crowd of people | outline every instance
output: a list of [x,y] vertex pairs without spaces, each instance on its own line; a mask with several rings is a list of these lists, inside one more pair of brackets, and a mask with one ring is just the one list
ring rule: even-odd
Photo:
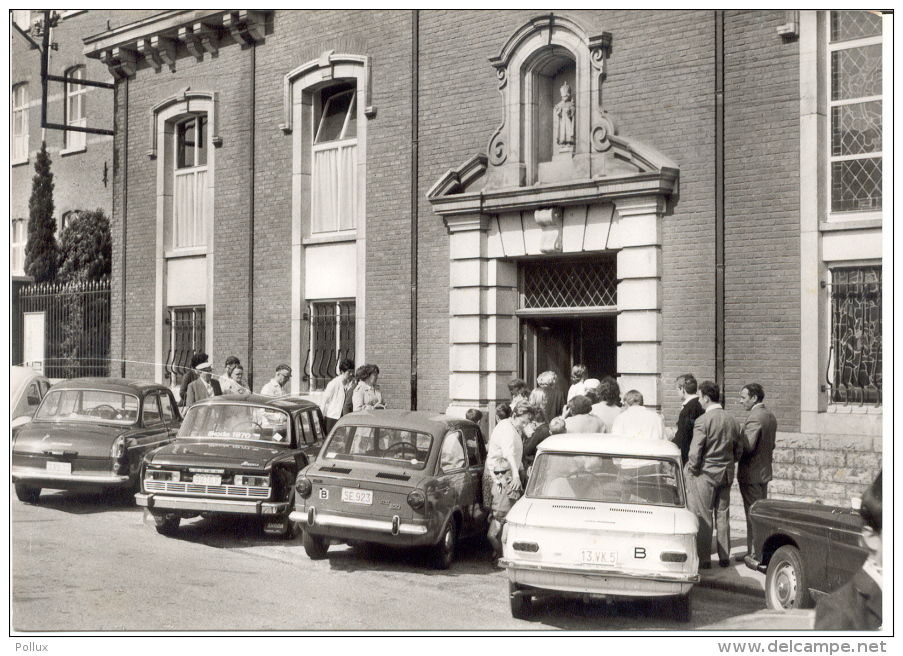
[[730,565],[730,536],[729,519],[730,489],[736,475],[747,518],[747,551],[751,551],[752,530],[749,526],[749,509],[755,501],[766,498],[768,485],[772,478],[772,456],[775,446],[777,423],[774,415],[763,403],[765,392],[759,383],[750,383],[742,388],[738,401],[749,414],[742,424],[723,408],[720,387],[711,380],[698,384],[693,374],[680,375],[675,382],[682,402],[674,427],[669,429],[660,413],[645,406],[643,395],[637,390],[629,390],[622,396],[615,378],[591,379],[585,366],[578,364],[572,368],[570,388],[564,395],[555,372],[547,371],[537,376],[536,387],[531,390],[523,379],[513,379],[508,385],[511,401],[497,405],[497,423],[488,440],[486,468],[484,474],[484,498],[492,509],[494,522],[490,528],[490,542],[497,544],[511,499],[520,496],[539,444],[550,435],[558,433],[586,433],[611,434],[632,439],[671,440],[680,450],[687,488],[688,507],[700,518],[697,546],[701,569],[711,568],[711,545],[714,532],[720,567]]

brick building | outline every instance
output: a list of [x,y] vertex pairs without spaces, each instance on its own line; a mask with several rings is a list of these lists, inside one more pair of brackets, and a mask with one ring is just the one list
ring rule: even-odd
[[728,410],[743,416],[736,399],[743,383],[760,381],[779,422],[775,495],[843,502],[873,478],[882,461],[881,232],[882,41],[889,22],[868,12],[764,11],[355,11],[237,11],[175,10],[144,17],[84,37],[86,56],[107,65],[117,82],[113,203],[114,353],[121,353],[127,375],[165,380],[193,350],[206,350],[218,364],[230,353],[241,357],[258,390],[281,361],[293,366],[292,392],[317,395],[343,355],[380,365],[383,395],[391,406],[463,412],[473,406],[489,412],[507,396],[506,381],[552,369],[565,376],[574,362],[585,362],[593,376],[617,375],[622,391],[637,388],[672,424],[680,407],[673,380],[687,370],[725,386]]

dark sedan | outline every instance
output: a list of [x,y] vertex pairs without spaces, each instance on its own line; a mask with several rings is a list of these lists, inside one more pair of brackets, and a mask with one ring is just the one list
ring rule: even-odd
[[318,405],[298,397],[273,398],[254,394],[236,394],[209,398],[189,407],[176,441],[147,455],[142,472],[142,490],[136,497],[137,505],[146,507],[153,518],[158,532],[165,535],[175,534],[182,519],[203,515],[230,514],[257,516],[265,520],[264,531],[286,537],[291,536],[293,525],[287,518],[293,507],[295,477],[321,447],[325,438],[323,417]]
[[766,602],[769,609],[811,608],[819,595],[829,594],[848,581],[862,565],[868,553],[861,536],[862,520],[856,509],[781,500],[767,499],[756,502],[750,510],[753,533],[753,553],[745,558],[746,566],[766,574]]
[[122,488],[126,490],[137,490],[139,466],[145,453],[173,440],[180,424],[181,419],[171,391],[163,385],[135,380],[107,378],[78,378],[57,383],[46,393],[31,422],[13,429],[11,475],[19,501],[36,504],[43,488],[66,489]]

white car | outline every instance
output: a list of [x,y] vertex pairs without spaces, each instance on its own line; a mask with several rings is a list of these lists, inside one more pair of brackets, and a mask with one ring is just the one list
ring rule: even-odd
[[696,546],[698,519],[688,510],[679,449],[669,441],[632,439],[604,434],[564,434],[551,436],[540,444],[525,492],[509,512],[503,535],[503,557],[498,563],[507,569],[512,616],[523,619],[531,613],[533,597],[552,595],[620,597],[660,597],[667,601],[672,619],[687,622],[691,617],[690,590],[699,579]]

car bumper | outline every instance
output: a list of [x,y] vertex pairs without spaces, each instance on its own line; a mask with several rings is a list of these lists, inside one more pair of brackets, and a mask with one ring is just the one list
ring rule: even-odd
[[748,554],[744,556],[743,561],[746,566],[751,569],[763,573],[767,573],[767,565],[757,560],[753,554]]
[[10,472],[13,483],[32,483],[39,486],[60,489],[65,489],[69,486],[92,485],[115,487],[120,486],[124,487],[129,485],[132,479],[127,475],[117,475],[110,472],[77,472],[68,474],[57,472],[49,472],[45,469],[29,467],[13,466]]
[[668,596],[688,593],[694,584],[699,581],[699,573],[661,573],[602,570],[597,568],[573,567],[524,562],[508,559],[500,559],[499,564],[507,569],[508,579],[514,583],[534,588],[564,592],[640,597]]
[[289,515],[290,519],[302,525],[304,530],[314,534],[340,539],[373,541],[388,544],[398,544],[409,545],[432,542],[429,527],[425,524],[402,521],[398,516],[388,519],[366,518],[322,512],[310,508],[306,511],[295,510]]
[[183,511],[199,513],[208,512],[276,517],[284,515],[289,509],[289,502],[270,502],[247,500],[237,500],[177,497],[146,493],[137,493],[135,497],[137,505],[152,510],[164,510]]

